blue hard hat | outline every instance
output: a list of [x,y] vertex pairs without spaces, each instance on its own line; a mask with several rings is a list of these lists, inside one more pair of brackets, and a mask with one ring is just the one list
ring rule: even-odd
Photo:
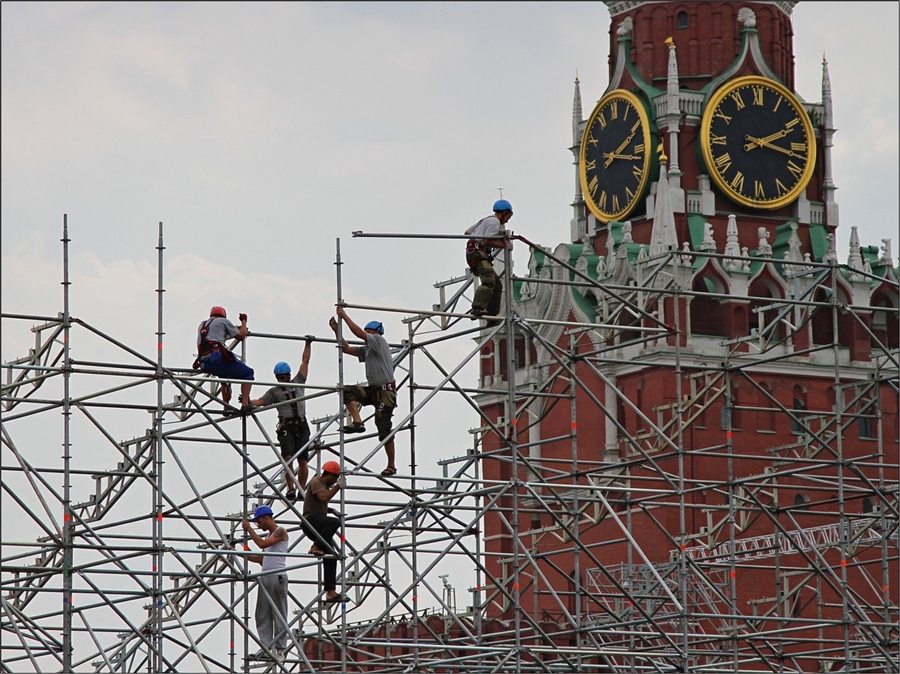
[[500,199],[495,202],[493,206],[493,211],[497,212],[502,211],[513,210],[510,202],[504,199]]
[[282,361],[277,363],[274,367],[274,375],[283,375],[291,373],[291,366],[286,362]]
[[264,516],[271,516],[274,514],[272,508],[266,505],[256,507],[253,517],[250,521],[255,522],[260,518]]
[[365,330],[376,330],[379,334],[384,335],[384,328],[382,323],[377,321],[369,321],[365,326]]

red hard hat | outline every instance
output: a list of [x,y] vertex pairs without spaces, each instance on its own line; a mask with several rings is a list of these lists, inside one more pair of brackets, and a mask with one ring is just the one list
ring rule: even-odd
[[324,463],[322,467],[323,472],[327,472],[338,475],[341,473],[341,469],[339,463],[332,460]]
[[226,312],[224,308],[220,306],[213,306],[210,311],[210,317],[216,316],[227,317]]

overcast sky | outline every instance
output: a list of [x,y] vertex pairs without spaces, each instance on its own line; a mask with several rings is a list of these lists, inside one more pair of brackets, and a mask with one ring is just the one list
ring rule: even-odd
[[[70,216],[72,312],[118,333],[137,332],[151,348],[154,343],[157,223],[164,221],[166,253],[166,320],[169,351],[191,352],[194,328],[213,302],[250,315],[251,331],[323,334],[335,296],[335,240],[341,238],[346,301],[427,308],[437,299],[431,284],[465,271],[460,242],[351,239],[351,231],[457,233],[487,213],[501,186],[517,210],[510,228],[548,246],[568,240],[575,176],[570,147],[573,79],[580,76],[586,112],[607,86],[608,9],[601,3],[48,3],[2,2],[2,311],[55,314],[60,308],[61,214]],[[879,244],[882,237],[898,237],[898,4],[890,2],[799,2],[793,13],[797,92],[806,100],[821,101],[821,60],[828,56],[835,103],[834,175],[841,212],[839,255],[845,260],[850,225],[859,225],[864,244]],[[21,347],[3,339],[3,358],[21,355]],[[516,251],[517,272],[524,273],[527,250]],[[131,309],[127,331],[111,324]]]

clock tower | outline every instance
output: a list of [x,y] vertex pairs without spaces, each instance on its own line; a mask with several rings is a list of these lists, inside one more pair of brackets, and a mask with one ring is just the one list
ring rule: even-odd
[[[705,239],[727,240],[729,216],[735,216],[738,230],[729,253],[757,252],[760,228],[770,233],[762,253],[780,227],[793,221],[800,244],[819,260],[827,251],[828,234],[833,234],[839,220],[831,172],[832,106],[827,64],[823,63],[822,102],[808,102],[795,91],[791,14],[795,2],[676,2],[613,0],[606,2],[611,15],[609,85],[587,120],[574,123],[574,146],[579,177],[572,226],[572,242],[592,241],[600,254],[612,228],[628,221],[633,242],[659,250],[678,246],[700,251]],[[628,135],[611,124],[608,100],[630,95],[647,118],[649,127],[623,145]],[[653,218],[660,177],[664,175],[674,217],[673,230],[654,245]],[[652,153],[650,158],[639,157],[638,148]]]
[[833,99],[827,63],[822,64],[821,102],[810,102],[794,89],[792,2],[610,0],[609,84],[585,110],[576,79],[571,144],[577,175],[570,240],[553,248],[532,247],[527,278],[511,280],[512,315],[503,328],[482,337],[478,404],[491,424],[483,429],[482,475],[502,489],[485,520],[486,570],[497,588],[487,612],[501,630],[534,626],[535,643],[597,648],[596,671],[896,671],[897,646],[869,624],[895,636],[897,575],[896,528],[900,401],[897,391],[900,292],[889,238],[882,247],[861,245],[856,227],[851,228],[849,256],[840,264],[834,242],[839,216],[832,176]]

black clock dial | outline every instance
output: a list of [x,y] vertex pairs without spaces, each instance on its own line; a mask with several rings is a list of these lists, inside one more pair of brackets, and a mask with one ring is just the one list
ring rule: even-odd
[[648,184],[652,146],[649,121],[640,99],[628,90],[614,90],[603,97],[595,107],[585,127],[580,150],[579,171],[583,196],[592,213],[602,222],[622,219],[631,212],[642,197]]
[[795,200],[806,187],[814,170],[816,149],[813,130],[808,114],[791,92],[777,82],[756,76],[737,78],[719,89],[710,100],[701,122],[701,148],[707,168],[718,187],[732,200],[743,205],[766,209],[779,208]]

